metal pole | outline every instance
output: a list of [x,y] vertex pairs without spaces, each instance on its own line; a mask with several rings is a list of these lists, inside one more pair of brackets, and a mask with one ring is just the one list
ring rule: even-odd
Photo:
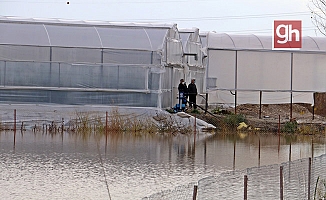
[[194,116],[195,119],[194,120],[194,134],[196,137],[196,113]]
[[310,188],[311,182],[311,165],[312,161],[311,157],[309,157],[308,172],[308,200],[310,200],[310,190],[311,186]]
[[3,84],[5,85],[3,85],[5,88],[6,84],[6,67],[7,63],[8,62],[4,61],[4,78],[3,76],[4,80]]
[[15,149],[16,137],[16,109],[14,109],[14,142],[13,149]]
[[280,134],[280,114],[278,118],[279,118],[278,122],[279,120],[278,125],[278,134]]
[[291,98],[290,103],[291,101],[290,106],[290,117],[291,121],[293,117],[292,113],[293,115],[293,91],[292,93],[293,89],[293,53],[291,53]]
[[106,110],[106,119],[105,132],[107,138],[108,130],[108,113]]
[[261,152],[261,145],[260,136],[259,139],[259,145],[258,158],[258,165],[260,168],[260,164]]
[[312,138],[311,149],[312,158],[314,158],[314,143]]
[[312,113],[313,117],[312,115],[312,120],[314,120],[315,116],[315,109],[316,97],[317,93],[315,91],[313,94],[313,102],[312,109]]
[[259,119],[261,119],[262,105],[262,91],[260,91],[260,100],[259,113]]
[[291,161],[291,154],[292,150],[291,143],[290,141],[289,152],[289,161]]
[[64,129],[64,118],[62,118],[62,124],[61,129],[61,133],[63,133]]
[[244,175],[244,200],[247,200],[247,187],[248,179],[247,175]]
[[280,116],[279,114],[279,118],[278,129],[278,154],[280,151]]
[[280,166],[280,200],[283,200],[283,166]]
[[235,60],[236,58],[235,63],[235,111],[234,111],[236,115],[237,113],[237,76],[238,74],[237,75],[238,70],[237,72],[238,68],[238,61],[237,63],[238,59],[238,51],[236,51]]
[[16,109],[14,109],[14,130],[16,133]]
[[207,113],[208,107],[208,93],[206,93],[206,95],[205,99],[206,97],[205,102],[205,115]]
[[235,170],[236,154],[236,141],[234,138],[234,149],[233,162],[233,170]]
[[194,185],[193,196],[193,200],[196,200],[197,198],[197,194],[198,186],[196,185]]

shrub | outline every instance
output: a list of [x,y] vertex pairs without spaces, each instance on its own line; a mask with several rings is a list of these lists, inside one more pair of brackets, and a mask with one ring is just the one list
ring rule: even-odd
[[296,131],[298,127],[298,125],[296,121],[288,121],[290,122],[286,122],[282,128],[282,132],[288,133],[292,133],[296,132]]
[[235,128],[239,125],[239,123],[243,122],[247,123],[247,121],[244,115],[240,114],[229,114],[231,115],[227,115],[224,119],[225,120],[223,120],[226,125],[230,128],[234,129]]

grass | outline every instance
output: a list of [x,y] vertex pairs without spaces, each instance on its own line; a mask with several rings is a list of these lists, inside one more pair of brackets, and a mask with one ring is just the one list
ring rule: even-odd
[[164,134],[186,134],[194,132],[191,125],[183,124],[172,115],[166,114],[161,114],[156,116],[155,121],[153,117],[147,116],[140,116],[133,113],[128,113],[122,114],[117,108],[109,112],[108,117],[100,116],[99,113],[94,114],[89,113],[76,113],[75,119],[71,120],[71,126],[69,129],[70,132],[78,133],[83,135],[96,134],[113,134],[132,133],[136,134],[145,133],[153,134],[157,133]]

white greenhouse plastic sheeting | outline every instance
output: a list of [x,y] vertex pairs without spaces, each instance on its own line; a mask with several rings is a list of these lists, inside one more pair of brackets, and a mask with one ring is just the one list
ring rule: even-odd
[[[0,102],[52,103],[67,104],[99,104],[123,106],[155,107],[160,108],[172,107],[178,94],[171,93],[178,85],[181,78],[187,79],[196,78],[200,86],[199,90],[203,92],[204,84],[199,82],[204,80],[202,60],[184,57],[184,52],[195,54],[201,59],[201,47],[198,28],[189,32],[188,41],[184,41],[187,47],[185,52],[176,24],[117,23],[109,22],[64,20],[60,19],[23,19],[12,17],[0,17],[0,87],[1,91]],[[180,74],[174,74],[173,71],[180,71]],[[197,67],[202,70],[197,72]]]
[[[325,65],[326,61],[326,39],[320,38],[303,37],[303,47],[299,50],[288,50],[280,51],[272,50],[272,37],[268,36],[244,35],[237,35],[219,34],[210,32],[207,36],[208,45],[207,49],[208,59],[207,71],[208,79],[216,78],[216,87],[211,87],[207,89],[210,94],[209,103],[214,103],[241,104],[252,103],[256,104],[261,102],[264,104],[295,103],[308,103],[313,105],[313,92],[326,92],[326,81],[325,77],[326,71]],[[264,94],[260,98],[260,90]],[[238,92],[235,99],[235,91]]]
[[[198,94],[209,93],[209,104],[230,104],[261,103],[265,104],[292,103],[307,103],[314,104],[312,95],[316,92],[326,92],[325,66],[326,60],[326,38],[303,37],[302,48],[298,50],[272,50],[272,36],[244,35],[231,35],[224,33],[207,32],[199,34],[199,28],[183,29],[179,30],[176,24],[125,23],[98,21],[89,21],[8,17],[0,17],[0,102],[52,103],[71,104],[111,104],[119,106],[132,106],[165,108],[174,106],[177,102],[179,79],[184,78],[188,85],[191,79],[196,79]],[[197,102],[203,103],[203,98],[198,95]]]

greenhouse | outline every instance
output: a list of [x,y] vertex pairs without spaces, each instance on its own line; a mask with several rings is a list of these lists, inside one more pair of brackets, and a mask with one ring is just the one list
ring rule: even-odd
[[210,104],[257,104],[306,103],[314,105],[314,101],[313,97],[315,92],[326,92],[326,38],[303,37],[301,50],[272,50],[272,36],[243,35],[230,35],[222,33],[209,32],[209,33],[201,35],[206,51],[208,57],[207,64],[207,90]]
[[24,19],[12,17],[0,17],[0,102],[45,103],[68,104],[98,104],[124,106],[149,107],[164,108],[173,106],[177,95],[175,90],[181,77],[189,81],[191,77],[198,79],[197,84],[201,87],[200,92],[205,87],[203,82],[205,78],[201,57],[201,45],[197,28],[183,33],[183,41],[175,24],[118,23],[96,21],[78,21],[54,19]]

